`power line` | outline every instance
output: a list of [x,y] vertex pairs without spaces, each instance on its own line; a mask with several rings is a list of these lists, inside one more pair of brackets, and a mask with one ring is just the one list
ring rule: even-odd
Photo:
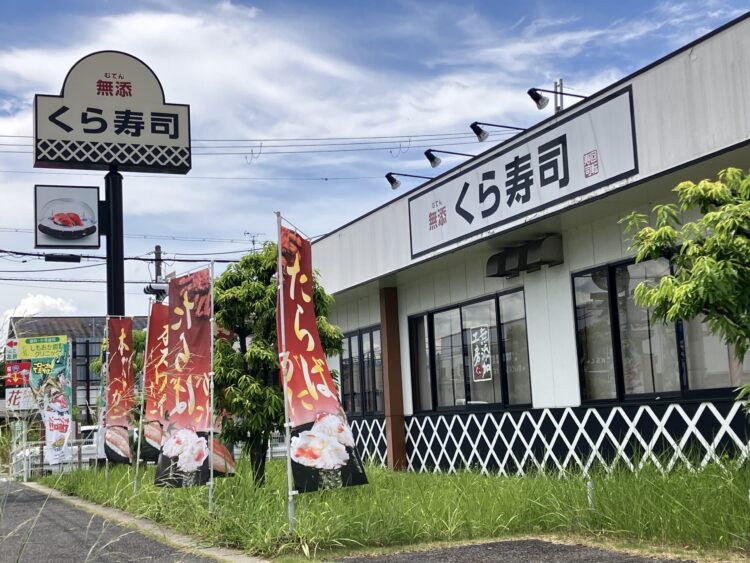
[[104,263],[98,263],[96,264],[91,264],[79,266],[65,267],[49,269],[23,270],[0,270],[0,273],[20,273],[24,274],[33,273],[54,272],[58,271],[73,270],[96,267],[107,265]]
[[[259,177],[235,176],[208,176],[139,174],[130,178],[157,178],[161,180],[197,180],[230,181],[269,181],[273,180],[313,182],[322,181],[349,181],[372,180],[382,180],[382,176],[364,176],[342,177],[283,177],[279,176]],[[101,174],[97,173],[75,172],[55,172],[28,170],[0,170],[0,173],[15,174],[31,174],[63,176],[93,176],[101,178]],[[240,157],[245,153],[235,153]]]
[[[175,263],[206,263],[210,262],[231,264],[239,262],[236,260],[227,260],[219,259],[213,260],[205,257],[203,258],[173,258],[166,260]],[[29,252],[0,249],[0,253],[4,253],[17,256],[40,257],[46,257],[47,253]],[[140,256],[124,257],[124,261],[156,262],[156,258],[152,258]],[[95,260],[106,260],[107,256],[95,255],[87,255],[83,254],[77,255],[73,254],[73,256],[78,256],[82,259]]]
[[[245,239],[230,239],[206,237],[193,237],[174,235],[161,235],[139,234],[124,234],[125,238],[164,240],[186,242],[208,242],[233,243],[246,244],[251,241]],[[0,232],[27,233],[33,233],[35,229],[11,227],[0,227]]]
[[[45,278],[23,277],[0,277],[0,281],[38,282],[61,283],[107,283],[107,280],[99,279],[84,279],[62,278]],[[125,280],[124,283],[129,284],[137,284],[144,285],[154,283],[150,280],[143,281],[131,280]]]

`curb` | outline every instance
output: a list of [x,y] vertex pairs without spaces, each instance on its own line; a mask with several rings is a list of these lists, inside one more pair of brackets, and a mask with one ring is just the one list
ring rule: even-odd
[[21,485],[67,503],[73,506],[123,526],[133,529],[171,546],[194,554],[212,558],[218,561],[233,563],[268,563],[267,560],[259,559],[248,555],[236,549],[219,547],[204,547],[194,538],[173,531],[150,520],[134,516],[118,509],[103,506],[75,497],[67,495],[61,492],[33,482],[28,482]]

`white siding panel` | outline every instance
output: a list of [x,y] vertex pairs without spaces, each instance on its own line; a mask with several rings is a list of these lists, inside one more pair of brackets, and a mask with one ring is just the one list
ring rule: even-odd
[[547,293],[547,312],[549,320],[553,379],[555,402],[555,407],[572,407],[580,405],[580,389],[578,369],[572,289],[570,273],[564,265],[546,269]]
[[534,408],[555,407],[554,387],[552,379],[553,373],[552,350],[549,321],[547,313],[548,302],[545,269],[526,275],[525,292],[525,298],[530,369],[530,374],[533,404]]

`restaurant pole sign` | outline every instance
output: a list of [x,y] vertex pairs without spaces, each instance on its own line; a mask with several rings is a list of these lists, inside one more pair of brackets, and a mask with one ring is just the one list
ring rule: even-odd
[[136,57],[119,51],[100,51],[83,57],[68,72],[60,95],[36,95],[34,106],[34,167],[105,170],[105,201],[100,203],[100,216],[105,219],[107,243],[108,316],[124,316],[124,274],[122,200],[122,171],[186,174],[191,168],[190,114],[188,105],[166,103],[162,86],[153,71]]
[[555,211],[552,207],[638,173],[635,126],[633,116],[632,90],[627,87],[550,126],[515,143],[510,141],[500,146],[499,150],[461,169],[457,173],[408,198],[412,258],[417,258],[491,230],[496,234],[506,225],[527,217],[540,217]]

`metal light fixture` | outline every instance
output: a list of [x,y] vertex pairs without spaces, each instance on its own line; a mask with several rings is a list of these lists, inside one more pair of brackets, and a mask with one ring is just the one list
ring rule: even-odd
[[539,90],[535,88],[530,88],[527,92],[536,105],[539,110],[543,109],[547,106],[549,102],[549,98],[541,94]]
[[429,161],[432,168],[436,168],[441,164],[442,160],[438,157],[433,154],[436,152],[446,154],[456,155],[461,156],[472,157],[476,155],[449,151],[432,149],[429,149],[424,152],[425,156]]
[[392,189],[396,189],[401,186],[401,182],[394,177],[396,176],[400,176],[416,178],[430,180],[434,178],[416,175],[401,173],[388,172],[385,176],[389,183]]
[[549,98],[541,94],[540,92],[550,93],[554,95],[554,103],[555,113],[557,113],[563,109],[563,96],[568,96],[586,100],[587,96],[569,93],[563,91],[563,80],[560,79],[554,83],[554,89],[552,90],[540,88],[532,88],[527,91],[527,93],[534,102],[539,110],[543,109],[549,104]]
[[523,128],[517,127],[476,121],[470,124],[470,128],[477,137],[480,142],[485,141],[489,137],[489,133],[479,125],[503,128],[517,131],[521,132],[526,130]]

